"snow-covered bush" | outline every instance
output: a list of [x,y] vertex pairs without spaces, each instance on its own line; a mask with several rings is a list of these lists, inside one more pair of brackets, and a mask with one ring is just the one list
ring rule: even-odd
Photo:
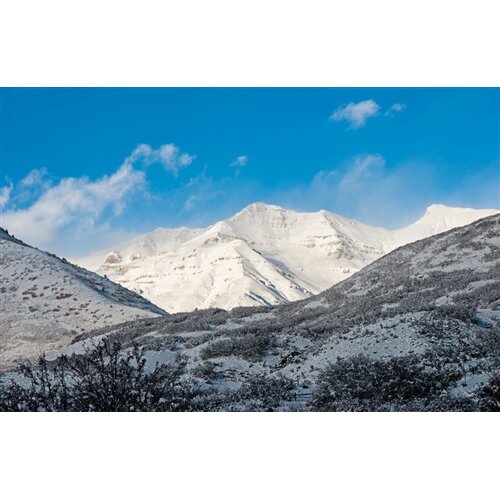
[[441,306],[437,307],[434,312],[434,316],[441,315],[453,318],[467,324],[473,323],[477,323],[478,321],[475,308],[470,306],[459,304],[448,304]]
[[318,376],[317,385],[309,405],[312,410],[321,411],[378,411],[382,405],[385,410],[405,410],[408,403],[414,407],[425,407],[426,402],[439,399],[449,386],[461,378],[461,372],[454,366],[441,366],[435,356],[431,355],[424,356],[412,355],[392,358],[386,361],[376,360],[363,355],[340,360],[326,367]]
[[487,386],[480,391],[480,395],[483,396],[483,409],[491,411],[500,411],[500,374],[497,374],[491,378]]
[[210,361],[206,361],[206,362],[198,364],[192,369],[191,374],[195,377],[200,378],[209,383],[213,382],[218,376],[217,368],[217,364]]
[[191,400],[198,393],[195,385],[181,378],[185,370],[185,360],[179,357],[170,364],[158,365],[152,370],[146,370],[146,360],[141,350],[136,347],[123,352],[120,344],[107,341],[102,341],[91,347],[82,355],[61,356],[53,362],[48,362],[45,356],[40,357],[36,365],[28,364],[21,365],[19,371],[22,378],[19,382],[12,381],[0,389],[0,409],[4,411],[116,411],[120,412],[139,411],[185,411],[190,409]]
[[294,387],[294,382],[290,379],[282,376],[272,377],[259,374],[254,375],[241,385],[240,389],[218,391],[214,390],[206,393],[197,397],[194,402],[195,407],[201,411],[280,411],[289,409],[295,398],[293,391]]
[[274,337],[271,332],[267,334],[250,334],[239,337],[235,337],[225,338],[208,344],[201,350],[200,355],[202,359],[210,359],[219,357],[236,356],[249,361],[255,361],[260,359],[274,344]]

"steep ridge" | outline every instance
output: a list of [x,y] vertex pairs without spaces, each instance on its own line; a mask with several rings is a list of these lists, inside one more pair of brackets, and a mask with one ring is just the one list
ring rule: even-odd
[[44,351],[54,349],[67,344],[78,334],[98,327],[111,325],[141,317],[155,317],[166,313],[142,297],[96,274],[62,260],[55,256],[31,247],[16,239],[0,228],[0,369],[10,365],[19,358],[35,356]]
[[149,321],[139,320],[82,335],[64,353],[81,352],[90,338],[107,338],[121,342],[123,349],[133,344],[143,347],[148,363],[175,363],[180,354],[186,360],[185,379],[203,393],[194,404],[196,409],[215,410],[282,409],[354,410],[478,410],[489,404],[483,389],[500,368],[500,215],[495,215],[453,230],[406,245],[381,258],[353,276],[312,298],[275,307],[261,308],[242,308],[226,311],[218,309],[173,315]]
[[232,217],[203,229],[159,229],[112,249],[85,257],[72,259],[76,263],[109,278],[142,295],[169,312],[188,311],[213,307],[228,309],[239,306],[272,305],[291,302],[312,296],[343,280],[397,247],[473,221],[494,214],[498,211],[454,208],[437,205],[430,206],[423,217],[410,226],[394,231],[368,225],[324,211],[313,213],[299,213],[276,206],[257,203],[246,208]]

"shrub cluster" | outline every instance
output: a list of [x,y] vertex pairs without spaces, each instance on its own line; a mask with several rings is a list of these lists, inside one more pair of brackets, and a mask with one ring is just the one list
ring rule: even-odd
[[480,396],[482,396],[483,406],[483,410],[500,412],[500,374],[497,374],[491,378],[487,386],[480,392]]
[[202,379],[208,383],[210,383],[217,379],[218,375],[219,375],[216,369],[218,364],[210,361],[206,361],[195,366],[191,372],[191,374],[195,377]]
[[435,401],[445,394],[448,387],[461,378],[461,371],[453,365],[442,365],[430,355],[425,356],[411,355],[393,358],[383,361],[369,358],[363,355],[340,360],[326,367],[318,376],[318,384],[309,405],[312,410],[321,411],[363,411],[400,410],[423,408],[430,402]]
[[196,398],[195,404],[198,410],[203,411],[281,411],[289,409],[287,406],[294,401],[295,397],[293,391],[295,384],[291,379],[282,376],[274,377],[259,374],[252,376],[237,389],[220,391],[211,391]]
[[235,337],[225,338],[211,343],[207,345],[201,350],[200,355],[202,359],[210,359],[220,357],[235,356],[240,357],[248,361],[258,361],[275,343],[274,335],[270,334],[249,334],[239,337]]
[[0,388],[0,411],[109,411],[118,412],[141,411],[185,411],[190,409],[191,401],[198,393],[195,386],[182,380],[182,376],[185,370],[185,360],[179,357],[173,362],[167,365],[156,365],[153,370],[146,370],[146,360],[141,350],[137,346],[122,352],[120,343],[104,340],[89,347],[83,355],[62,356],[50,363],[45,356],[40,357],[36,365],[24,364],[19,369],[20,380],[10,382]]

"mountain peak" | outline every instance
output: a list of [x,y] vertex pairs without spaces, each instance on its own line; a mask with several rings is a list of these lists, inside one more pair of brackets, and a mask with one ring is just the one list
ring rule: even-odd
[[442,204],[433,204],[428,206],[424,214],[424,218],[429,216],[434,217],[462,217],[473,216],[475,220],[480,217],[484,217],[498,213],[498,210],[490,209],[477,209],[461,207],[452,207]]
[[425,214],[431,214],[447,212],[456,210],[456,208],[445,206],[447,205],[441,204],[432,204],[427,207]]
[[461,214],[469,213],[479,211],[471,208],[457,207],[453,207],[442,204],[432,204],[426,208],[425,215],[434,215],[443,216]]
[[284,211],[285,209],[277,205],[268,204],[261,202],[256,202],[251,204],[244,208],[240,211],[233,217],[240,215],[250,213],[258,213],[271,212]]

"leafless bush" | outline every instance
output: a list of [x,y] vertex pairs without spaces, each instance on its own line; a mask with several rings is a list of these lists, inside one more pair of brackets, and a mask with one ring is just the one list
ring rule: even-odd
[[216,363],[210,361],[206,361],[206,362],[196,365],[190,373],[195,377],[200,378],[204,380],[209,383],[213,382],[218,376],[218,373],[216,369],[217,365]]
[[500,411],[500,374],[496,373],[490,380],[487,386],[480,391],[480,394],[483,398],[483,409],[489,411]]
[[210,359],[219,357],[236,356],[249,361],[255,361],[260,359],[274,344],[274,336],[270,333],[266,334],[255,335],[250,334],[239,337],[226,338],[209,344],[201,350],[200,355],[202,359]]
[[424,409],[426,402],[438,399],[449,386],[461,378],[461,372],[454,366],[442,365],[434,355],[421,356],[413,355],[394,358],[384,361],[372,359],[362,355],[340,360],[336,364],[331,364],[322,371],[318,377],[318,385],[310,403],[310,409],[322,411],[374,411],[382,409],[400,410],[409,404],[416,408]]
[[260,374],[253,376],[238,389],[221,391],[212,391],[197,397],[195,403],[201,411],[279,411],[285,409],[294,399],[293,389],[295,385],[291,379],[284,377],[271,377]]
[[190,409],[190,401],[196,394],[196,386],[183,381],[181,377],[185,368],[185,360],[179,357],[173,363],[154,366],[153,370],[147,371],[144,353],[137,347],[123,352],[119,343],[104,340],[87,349],[83,355],[61,356],[53,362],[48,362],[45,356],[40,357],[36,365],[24,364],[19,368],[20,382],[9,382],[0,392],[0,409],[6,411],[116,411],[120,412],[137,411],[185,411]]

